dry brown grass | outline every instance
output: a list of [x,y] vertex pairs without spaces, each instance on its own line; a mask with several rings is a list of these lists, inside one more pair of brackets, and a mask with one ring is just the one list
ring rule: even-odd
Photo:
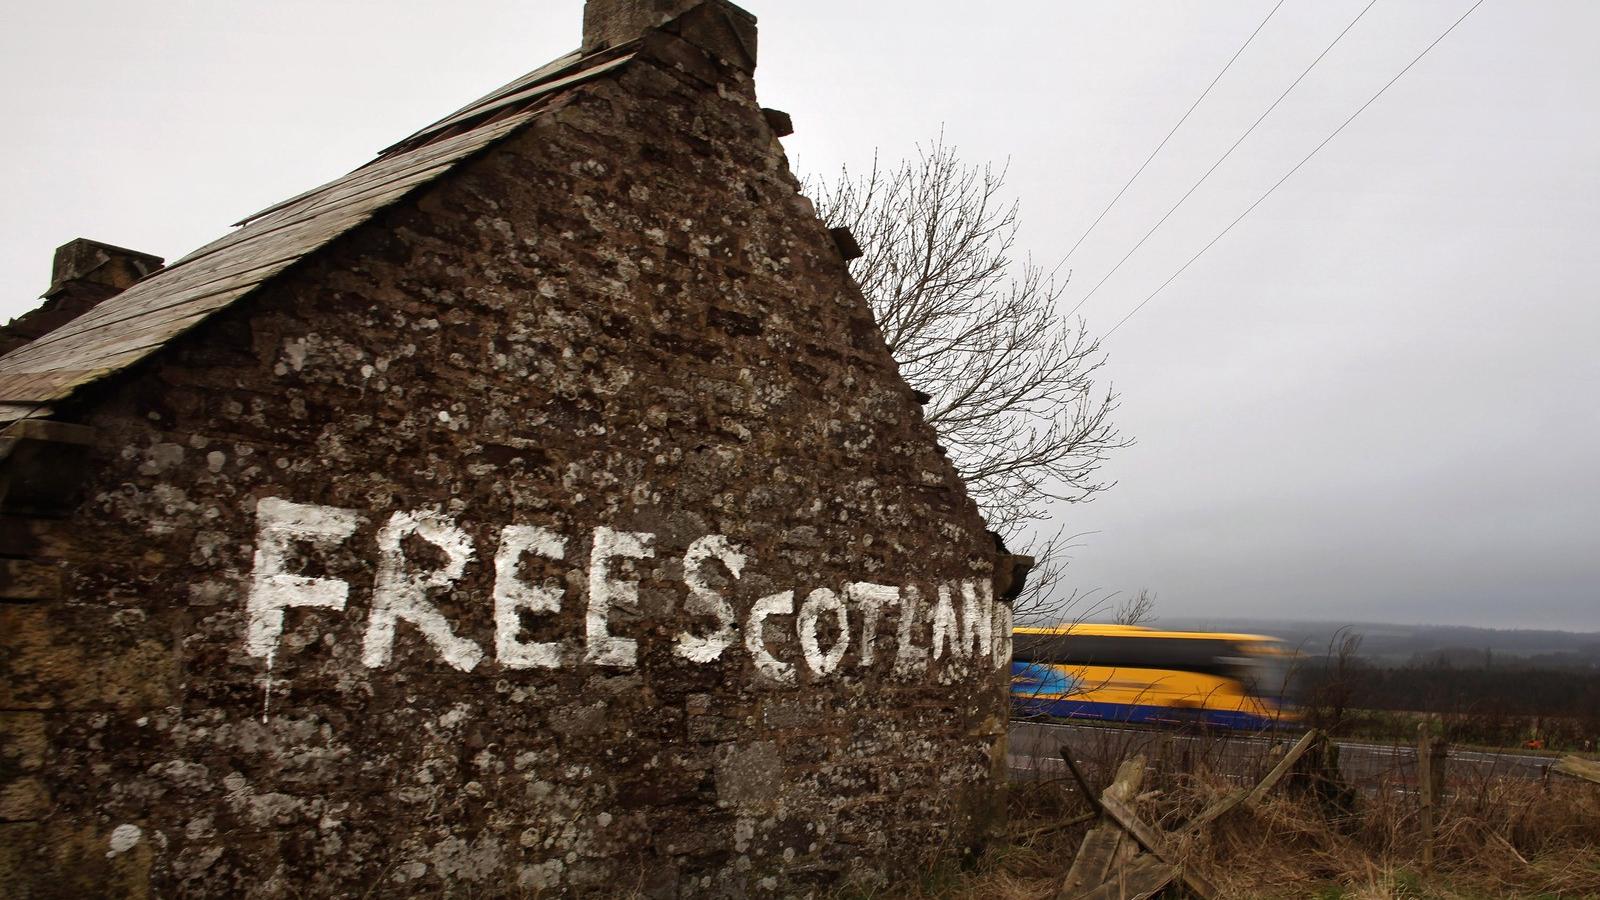
[[[1563,778],[1547,782],[1496,777],[1455,781],[1439,808],[1434,867],[1424,873],[1417,798],[1398,774],[1357,792],[1353,810],[1330,809],[1302,780],[1283,786],[1256,808],[1238,807],[1175,849],[1230,898],[1413,898],[1417,900],[1516,897],[1543,898],[1600,898],[1600,786]],[[1008,832],[969,868],[938,867],[917,881],[845,896],[892,900],[956,900],[962,898],[1041,900],[1053,897],[1089,824],[1060,829],[1050,826],[1088,811],[1083,799],[1068,779],[1013,785]],[[1196,745],[1174,754],[1149,744],[1091,748],[1089,779],[1100,785],[1116,760],[1096,758],[1141,750],[1153,761],[1139,816],[1173,833],[1201,809],[1238,787],[1242,779],[1216,775]],[[1274,759],[1265,754],[1255,765],[1245,761],[1243,769],[1265,771]],[[1241,760],[1229,758],[1230,768],[1239,771]]]
[[1416,795],[1389,786],[1361,794],[1351,815],[1329,815],[1313,797],[1288,791],[1271,796],[1256,809],[1240,808],[1205,831],[1184,852],[1231,897],[1362,897],[1405,898],[1508,897],[1600,897],[1600,789],[1568,782],[1549,786],[1535,781],[1496,778],[1467,791],[1459,788],[1441,805],[1433,871],[1425,874]]

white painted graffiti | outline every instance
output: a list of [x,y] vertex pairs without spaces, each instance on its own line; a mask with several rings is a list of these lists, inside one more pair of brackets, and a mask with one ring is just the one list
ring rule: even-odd
[[[855,667],[871,667],[878,658],[880,627],[891,613],[897,618],[893,671],[906,679],[923,675],[941,661],[984,661],[999,669],[1009,662],[1010,606],[996,601],[987,578],[936,584],[930,609],[919,587],[859,582],[810,589],[798,603],[796,590],[783,591],[755,599],[741,623],[730,597],[713,585],[714,563],[737,583],[749,567],[748,555],[726,536],[713,534],[695,539],[683,554],[684,613],[708,625],[676,634],[671,645],[674,656],[698,665],[717,661],[740,639],[761,678],[780,685],[797,682],[797,665],[773,653],[775,620],[791,616],[800,658],[813,680],[838,676],[853,646]],[[527,581],[518,570],[528,554],[555,563],[569,562],[569,539],[542,527],[514,524],[501,529],[493,562],[494,661],[502,670],[553,669],[577,663],[625,670],[638,666],[638,640],[613,633],[613,612],[639,607],[639,581],[625,577],[636,561],[656,559],[655,534],[594,528],[588,562],[581,649],[566,642],[525,640],[524,616],[548,616],[562,611],[563,590]],[[361,661],[370,669],[391,665],[397,628],[403,623],[415,629],[440,657],[457,670],[473,672],[488,655],[476,642],[458,633],[432,599],[451,592],[477,557],[472,537],[447,516],[431,511],[394,512],[377,531],[372,599],[362,643]],[[365,518],[355,510],[265,498],[257,502],[257,538],[247,604],[246,651],[267,660],[269,675],[282,635],[286,610],[300,608],[344,612],[352,587],[346,580],[292,572],[296,544],[319,553],[331,552],[353,538]],[[407,541],[421,541],[438,551],[430,565],[408,556]]]

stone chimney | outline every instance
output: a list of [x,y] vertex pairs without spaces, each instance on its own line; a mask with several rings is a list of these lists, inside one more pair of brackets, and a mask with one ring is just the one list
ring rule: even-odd
[[51,285],[43,295],[45,303],[0,328],[0,354],[7,353],[64,325],[162,267],[163,258],[81,238],[58,247],[53,258]]
[[718,58],[747,72],[753,72],[756,62],[756,17],[726,0],[585,0],[582,52],[587,54],[632,41],[653,30],[664,29]]
[[51,286],[43,296],[48,299],[73,291],[105,294],[101,299],[117,294],[163,266],[163,258],[86,239],[78,238],[56,249],[53,261]]

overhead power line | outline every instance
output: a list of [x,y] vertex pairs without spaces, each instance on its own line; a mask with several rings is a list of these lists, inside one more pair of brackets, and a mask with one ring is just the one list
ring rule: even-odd
[[1122,266],[1183,204],[1230,156],[1335,47],[1354,27],[1375,4],[1378,0],[1371,0],[1311,63],[1210,167],[1166,213],[1144,235],[1117,263],[1068,313],[1069,317],[1085,304]]
[[1051,273],[1052,278],[1112,209],[1169,141],[1263,29],[1286,0],[1279,0],[1258,25],[1156,147],[1066,253]]
[[1391,87],[1480,6],[1485,0],[1478,0],[1371,97],[1282,177],[1166,280],[1107,332],[1107,337],[1116,331],[1219,241],[1338,135]]

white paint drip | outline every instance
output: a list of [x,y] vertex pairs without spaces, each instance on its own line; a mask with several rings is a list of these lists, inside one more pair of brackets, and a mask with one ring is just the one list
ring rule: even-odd
[[362,518],[354,511],[318,505],[300,504],[269,497],[260,499],[256,506],[257,532],[252,579],[247,601],[246,650],[250,655],[267,660],[263,680],[263,722],[269,716],[274,664],[284,622],[284,610],[293,607],[305,607],[344,610],[350,586],[342,580],[301,576],[283,571],[294,541],[306,542],[318,549],[330,549],[352,536]]
[[267,654],[265,669],[260,681],[263,692],[263,703],[261,717],[261,723],[266,724],[270,718],[271,697],[273,686],[273,677],[276,652],[276,646]]
[[792,685],[795,676],[793,666],[774,657],[765,646],[764,625],[767,618],[776,615],[788,615],[794,613],[794,591],[786,591],[761,598],[753,605],[748,618],[745,636],[746,649],[751,655],[758,672],[774,682]]
[[590,564],[590,595],[586,618],[586,661],[592,664],[628,668],[636,666],[637,644],[633,639],[614,637],[609,630],[609,613],[613,605],[638,606],[638,586],[635,582],[612,580],[609,561],[615,558],[643,559],[654,557],[654,551],[648,546],[655,539],[653,534],[637,532],[619,532],[602,526],[595,529]]
[[304,541],[320,549],[330,549],[349,537],[358,527],[360,517],[352,511],[330,507],[296,504],[270,497],[261,499],[257,505],[257,537],[252,581],[247,603],[248,619],[245,649],[254,657],[272,656],[280,639],[285,608],[310,607],[343,610],[346,604],[349,587],[345,581],[329,578],[314,578],[286,573],[284,567],[293,541]]
[[[445,618],[428,600],[429,591],[447,588],[460,578],[474,554],[470,538],[448,518],[437,512],[396,512],[377,536],[379,556],[371,611],[363,648],[363,664],[372,669],[387,665],[391,659],[397,621],[403,620],[414,624],[450,665],[462,671],[471,671],[481,660],[484,652],[473,642],[455,634]],[[414,535],[442,549],[448,560],[443,568],[424,572],[409,572],[402,539]]]
[[684,631],[676,640],[675,651],[678,656],[697,663],[706,663],[718,659],[736,637],[736,614],[727,599],[710,588],[701,567],[707,560],[718,559],[735,579],[741,578],[746,559],[723,535],[707,535],[696,540],[686,551],[684,559],[684,578],[689,592],[684,608],[689,614],[714,618],[718,624],[716,630],[702,637]]
[[545,528],[511,525],[502,530],[495,562],[496,575],[493,591],[496,628],[496,659],[505,667],[515,669],[561,667],[564,655],[563,645],[555,642],[525,642],[521,640],[521,612],[554,613],[560,611],[561,595],[559,590],[524,582],[517,573],[523,553],[532,552],[549,560],[563,560],[565,553],[565,540]]
[[[845,605],[834,591],[824,588],[818,588],[809,595],[800,610],[797,622],[798,635],[803,657],[812,673],[820,677],[832,673],[841,663],[849,644],[848,614]],[[819,616],[828,611],[833,611],[839,634],[833,646],[825,654],[820,649],[817,630]]]
[[844,591],[847,601],[856,605],[862,610],[862,632],[859,656],[861,666],[868,667],[874,663],[877,629],[885,607],[899,604],[901,591],[899,587],[870,583],[855,582],[846,584]]

